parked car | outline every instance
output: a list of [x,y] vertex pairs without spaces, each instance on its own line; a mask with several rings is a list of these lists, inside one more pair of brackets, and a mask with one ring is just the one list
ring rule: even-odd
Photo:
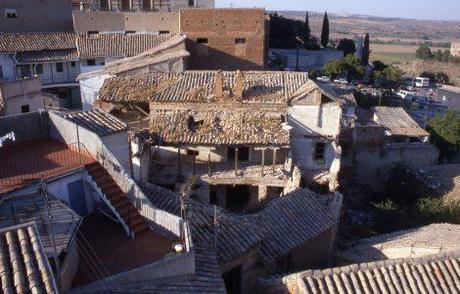
[[342,78],[338,79],[335,79],[334,82],[340,84],[348,84],[348,81],[346,79]]
[[317,77],[318,82],[319,81],[328,82],[330,81],[330,78],[327,76],[319,76],[321,77]]

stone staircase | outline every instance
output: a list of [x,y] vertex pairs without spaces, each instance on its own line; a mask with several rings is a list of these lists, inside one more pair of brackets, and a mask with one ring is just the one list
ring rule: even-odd
[[148,226],[144,219],[115,181],[101,164],[97,162],[86,165],[88,173],[101,191],[103,195],[104,199],[117,217],[128,230],[127,233],[133,237],[137,236],[149,230]]

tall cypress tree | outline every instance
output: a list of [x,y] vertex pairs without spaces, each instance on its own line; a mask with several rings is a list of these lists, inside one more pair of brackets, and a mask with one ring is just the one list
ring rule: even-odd
[[361,61],[364,66],[368,65],[369,61],[370,53],[370,43],[369,34],[367,33],[365,37],[362,52],[362,56]]
[[311,37],[311,33],[309,25],[309,14],[307,10],[305,20],[305,35],[307,39],[307,41],[309,41]]
[[321,37],[321,45],[324,47],[322,48],[326,48],[329,42],[329,23],[328,16],[327,12],[325,12],[323,22]]

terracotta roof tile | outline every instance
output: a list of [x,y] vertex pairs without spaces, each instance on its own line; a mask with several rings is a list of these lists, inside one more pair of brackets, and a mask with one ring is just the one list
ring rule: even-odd
[[410,136],[418,137],[419,136],[427,136],[430,134],[420,127],[410,116],[403,108],[399,107],[373,107],[372,110],[375,116],[375,121],[385,127],[389,131],[391,135]]
[[51,269],[41,243],[39,235],[34,225],[29,224],[0,230],[0,289],[5,293],[58,293]]
[[75,38],[75,33],[55,32],[57,33],[0,33],[0,53],[11,53],[32,51],[51,50],[55,50],[76,49]]
[[161,142],[173,144],[182,143],[212,145],[247,144],[256,144],[287,145],[290,141],[290,134],[288,130],[283,127],[283,123],[282,116],[287,114],[287,108],[284,112],[255,110],[249,111],[240,110],[232,111],[223,107],[218,110],[195,110],[191,109],[165,112],[160,110],[151,112],[150,131],[153,137]]
[[16,58],[20,64],[30,63],[51,62],[74,61],[78,61],[79,58],[76,49],[69,49],[67,50],[50,50],[34,51],[20,52],[16,54]]
[[120,57],[129,57],[140,54],[154,47],[159,45],[174,36],[170,34],[164,34],[160,35],[147,33],[137,33],[133,34],[117,33],[102,33],[98,34],[77,34],[76,43],[78,48],[80,57],[84,58],[91,57],[103,57],[107,56]]
[[[232,94],[235,84],[237,72],[222,72],[223,78],[223,98],[215,96],[215,84],[217,71],[187,71],[183,73],[155,73],[119,76],[106,80],[99,94],[99,99],[110,102],[126,102],[130,101],[143,102],[147,101],[168,102],[207,102],[211,103],[233,99]],[[242,103],[274,103],[287,104],[294,94],[309,81],[307,73],[287,72],[243,72],[244,79]]]

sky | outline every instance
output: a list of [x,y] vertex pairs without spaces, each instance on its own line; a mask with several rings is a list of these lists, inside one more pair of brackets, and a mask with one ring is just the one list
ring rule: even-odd
[[424,19],[449,20],[456,20],[460,21],[460,0],[362,0],[267,0],[216,0],[216,7],[263,7],[269,10],[295,10],[319,12],[327,11],[333,13],[370,15],[374,16],[407,18]]

